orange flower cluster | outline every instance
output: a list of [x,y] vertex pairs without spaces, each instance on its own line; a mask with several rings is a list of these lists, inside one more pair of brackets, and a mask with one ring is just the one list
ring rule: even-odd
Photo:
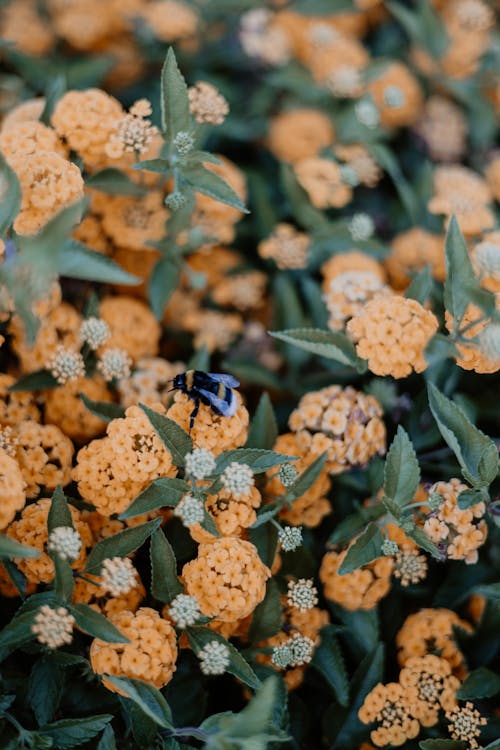
[[[476,337],[478,337],[485,329],[488,323],[484,318],[484,314],[479,308],[472,304],[467,307],[459,328],[468,328],[463,334],[463,338],[468,339],[476,339],[471,345],[465,344],[462,342],[456,344],[459,354],[456,358],[457,365],[466,370],[472,370],[478,373],[485,374],[496,373],[500,368],[500,360],[496,357],[489,356],[479,348]],[[446,311],[446,326],[450,333],[454,331],[453,319],[450,314]],[[496,294],[498,299],[497,303],[500,307],[500,295]]]
[[251,613],[264,598],[266,590],[266,581],[272,573],[261,561],[253,544],[235,537],[223,537],[207,543],[199,544],[197,557],[183,567],[182,574],[188,594],[195,597],[203,614],[230,623],[242,619]]
[[21,510],[24,506],[26,501],[25,486],[25,482],[21,470],[17,461],[7,453],[6,449],[0,449],[0,495],[1,499],[0,510],[0,529],[4,529],[14,518],[17,511]]
[[127,593],[123,593],[117,596],[110,596],[108,591],[104,590],[100,587],[102,577],[86,574],[85,579],[80,578],[75,581],[75,585],[73,593],[73,602],[86,604],[98,611],[102,612],[106,617],[111,618],[117,614],[124,611],[135,613],[146,596],[146,591],[141,581]]
[[140,403],[149,405],[160,401],[166,408],[172,399],[168,391],[171,384],[170,381],[178,374],[185,370],[184,364],[180,362],[171,363],[159,357],[142,357],[136,361],[134,369],[130,377],[120,380],[118,386],[121,404],[125,407]]
[[71,440],[55,425],[47,424],[43,425],[31,420],[27,420],[20,423],[15,431],[16,443],[16,456],[26,487],[26,495],[30,498],[38,496],[41,488],[52,490],[58,485],[65,486],[71,481],[71,467],[74,450]]
[[88,410],[80,397],[81,392],[90,399],[97,402],[107,402],[112,400],[112,394],[101,377],[90,378],[86,377],[71,381],[62,386],[46,391],[44,395],[45,417],[46,422],[56,425],[62,432],[77,443],[82,443],[99,435],[104,429],[105,425],[103,421]]
[[471,251],[471,258],[476,272],[480,278],[481,284],[484,288],[495,293],[500,292],[500,231],[492,231],[484,234],[480,243],[476,244]]
[[139,15],[148,25],[156,38],[164,42],[188,40],[195,35],[199,24],[198,16],[194,8],[182,2],[175,0],[155,0],[139,7]]
[[371,95],[379,113],[381,123],[384,127],[393,128],[404,127],[414,124],[420,115],[423,103],[422,92],[416,79],[405,65],[399,62],[393,62],[385,66],[381,74],[367,85],[367,90]]
[[277,159],[295,164],[301,160],[313,158],[324,148],[332,144],[334,137],[334,131],[330,119],[324,114],[318,110],[301,108],[282,113],[271,120],[268,138],[268,147]]
[[329,287],[323,297],[329,313],[328,325],[333,330],[341,330],[351,318],[360,314],[368,301],[382,294],[390,293],[390,289],[382,282],[378,276],[369,271],[347,271],[338,275],[330,281]]
[[427,655],[422,657],[411,657],[400,672],[398,683],[384,684],[379,683],[367,695],[358,713],[360,720],[366,724],[376,721],[381,725],[370,732],[370,737],[375,746],[380,747],[387,745],[400,746],[417,736],[421,727],[431,727],[438,723],[440,710],[449,711],[456,707],[456,692],[461,682],[452,675],[450,665],[446,660],[434,655]]
[[14,427],[19,423],[26,420],[30,420],[39,421],[40,415],[33,393],[28,391],[12,392],[8,390],[17,380],[10,375],[1,372],[0,377],[0,425]]
[[448,221],[454,213],[462,231],[466,235],[476,235],[485,230],[492,228],[494,224],[494,216],[489,204],[492,198],[490,190],[485,180],[469,168],[460,165],[438,166],[434,173],[434,194],[428,204],[428,210],[433,214],[443,214]]
[[258,251],[260,256],[265,259],[273,259],[279,269],[298,269],[305,268],[307,264],[307,254],[310,242],[309,238],[305,233],[297,231],[291,224],[281,223],[276,225],[272,233],[267,239],[260,242],[258,246]]
[[404,666],[413,657],[435,653],[450,664],[453,674],[462,679],[466,676],[467,672],[462,654],[457,647],[454,637],[454,628],[458,627],[467,632],[472,632],[472,627],[467,621],[460,619],[456,613],[447,609],[441,608],[437,609],[423,609],[408,616],[397,635],[398,657],[399,665]]
[[[171,456],[164,446],[145,414],[138,406],[131,406],[126,410],[124,418],[111,420],[107,428],[107,436],[90,442],[78,452],[76,465],[72,473],[73,480],[77,482],[79,491],[83,498],[94,505],[103,516],[122,512],[140,491],[157,477],[171,475],[173,468]],[[166,413],[162,404],[152,404],[151,408],[160,413]]]
[[390,278],[391,284],[396,290],[404,290],[410,283],[413,275],[423,269],[426,265],[430,265],[433,277],[438,281],[443,282],[445,277],[444,239],[419,227],[415,227],[396,236],[391,243],[391,252],[385,263],[386,268]]
[[[139,679],[149,682],[159,689],[165,686],[171,679],[176,668],[177,652],[176,634],[172,625],[166,620],[161,618],[157,611],[147,607],[141,607],[135,613],[125,610],[110,616],[111,621],[131,642],[123,644],[109,643],[95,638],[90,648],[90,659],[92,668],[95,673]],[[113,692],[124,694],[109,681],[104,678],[102,683]]]
[[[217,455],[228,449],[240,447],[245,443],[247,437],[249,421],[249,413],[244,405],[240,394],[236,392],[238,406],[234,415],[230,417],[222,417],[218,415],[208,406],[201,404],[191,434],[194,446],[206,448]],[[168,417],[178,423],[185,431],[189,431],[190,416],[193,410],[193,403],[191,399],[180,391],[175,394],[174,402],[168,411]]]
[[[13,521],[7,528],[5,533],[13,539],[36,549],[40,552],[40,556],[36,558],[28,558],[16,559],[17,566],[31,584],[50,583],[54,577],[54,564],[45,550],[48,539],[47,521],[51,503],[51,499],[43,498],[25,507],[21,514],[19,520]],[[93,540],[91,530],[76,508],[69,506],[74,527],[82,539],[82,545],[78,556],[72,563],[72,568],[78,570],[83,568],[87,557],[87,550],[93,545]]]
[[262,499],[260,492],[254,487],[250,487],[248,494],[236,496],[226,489],[222,490],[215,495],[208,495],[206,502],[206,508],[215,520],[219,532],[224,536],[239,536],[243,530],[252,525],[256,519],[256,514],[255,510],[261,505]]
[[100,318],[106,322],[110,329],[110,336],[106,342],[106,348],[113,348],[124,349],[134,361],[143,357],[153,357],[158,353],[158,344],[161,333],[160,325],[147,305],[139,300],[123,295],[114,297],[108,296],[101,300],[99,310]]
[[328,450],[326,467],[329,474],[338,474],[353,466],[367,463],[374,455],[385,453],[385,428],[382,418],[382,410],[376,399],[350,387],[343,389],[337,384],[317,391],[312,391],[303,396],[289,418],[289,428],[297,434],[297,438],[305,450],[318,454]]
[[350,573],[339,575],[338,570],[347,554],[347,550],[339,553],[332,551],[327,553],[323,558],[320,569],[319,576],[323,584],[325,597],[351,611],[362,609],[371,609],[377,605],[379,601],[389,593],[394,563],[392,557],[383,557]]
[[429,489],[429,496],[440,495],[442,502],[437,509],[429,512],[426,517],[423,528],[428,537],[435,543],[446,548],[446,554],[449,559],[458,560],[464,560],[466,564],[476,563],[478,558],[478,548],[485,542],[487,534],[487,524],[483,518],[486,510],[484,502],[478,503],[466,509],[460,509],[457,503],[458,495],[469,488],[458,479],[452,479],[448,482],[437,482]]
[[421,117],[416,126],[417,132],[424,140],[431,157],[438,161],[453,162],[459,160],[465,152],[466,148],[467,124],[462,110],[450,100],[438,95],[433,95],[426,100]]
[[355,343],[358,356],[367,360],[369,369],[376,375],[391,375],[395,378],[407,377],[412,371],[421,372],[426,369],[427,363],[424,354],[425,347],[438,328],[438,321],[434,314],[415,300],[394,295],[384,295],[373,299],[367,303],[363,310],[347,323],[347,332]]
[[341,169],[335,161],[317,157],[309,157],[294,163],[294,171],[299,183],[307,193],[314,206],[321,209],[326,209],[331,207],[340,208],[348,204],[352,198],[352,188],[344,180]]
[[383,266],[374,258],[363,252],[356,250],[350,250],[352,251],[335,254],[321,266],[321,273],[323,277],[322,290],[327,296],[332,282],[340,276],[347,273],[356,272],[370,274],[370,277],[375,277],[382,283],[386,281],[386,275]]
[[[318,526],[326,515],[330,514],[332,510],[328,497],[331,484],[326,468],[321,472],[315,481],[308,490],[294,500],[289,507],[285,505],[280,512],[280,519],[293,526],[299,526],[303,525],[312,528]],[[279,436],[273,448],[276,452],[291,456],[299,456],[299,460],[292,464],[298,473],[302,473],[320,454],[315,452],[311,449],[305,449],[298,436],[290,432]],[[265,487],[265,495],[270,500],[283,495],[284,488],[278,476],[274,476],[276,472],[268,471],[269,479]]]

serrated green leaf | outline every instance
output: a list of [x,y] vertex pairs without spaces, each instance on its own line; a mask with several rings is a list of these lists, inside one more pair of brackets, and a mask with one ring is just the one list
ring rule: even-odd
[[407,298],[415,300],[423,306],[428,299],[433,289],[433,279],[429,265],[426,265],[425,268],[417,273],[406,290],[404,296]]
[[405,430],[399,425],[397,432],[387,454],[384,470],[384,491],[386,496],[395,502],[402,508],[411,502],[418,488],[420,480],[420,470],[416,454],[411,441]]
[[163,66],[161,76],[161,109],[162,129],[170,144],[179,131],[189,131],[191,123],[187,85],[178,67],[173,49],[170,46]]
[[462,750],[466,747],[466,743],[449,739],[427,739],[419,742],[419,746],[420,750]]
[[248,639],[250,643],[255,643],[264,640],[273,636],[280,630],[283,618],[281,600],[278,586],[274,578],[267,581],[266,590],[266,595],[264,599],[256,608],[253,613],[248,635]]
[[455,216],[452,216],[446,233],[445,246],[446,277],[444,285],[444,302],[446,310],[450,313],[453,318],[455,331],[457,331],[467,308],[470,303],[470,289],[479,286],[477,282],[467,246]]
[[119,169],[110,167],[106,168],[87,177],[86,182],[87,187],[98,190],[104,193],[112,195],[123,195],[128,196],[141,197],[145,195],[146,191],[145,187],[132,181],[128,175]]
[[1,533],[0,534],[0,559],[21,558],[36,558],[40,556],[40,551],[31,547],[24,545],[9,537]]
[[183,480],[176,478],[162,477],[155,480],[135,498],[124,512],[119,515],[120,520],[127,519],[153,511],[163,507],[175,507],[180,501],[185,494],[189,492],[190,486]]
[[83,393],[78,394],[88,411],[105,422],[108,423],[115,419],[122,418],[125,416],[125,409],[119,404],[112,402],[100,402],[92,400]]
[[254,474],[262,473],[276,466],[297,460],[297,456],[289,456],[270,450],[254,448],[241,448],[225,451],[217,457],[216,467],[214,475],[220,475],[231,463],[235,462],[249,466],[252,470]]
[[353,571],[378,558],[382,555],[382,546],[384,539],[381,531],[376,524],[370,523],[365,530],[348,550],[344,559],[338,570],[338,575],[344,575]]
[[321,673],[333,690],[338,702],[343,706],[347,706],[349,701],[349,679],[341,649],[335,634],[336,626],[332,625],[328,625],[320,631],[320,644],[316,647],[311,664]]
[[472,424],[460,407],[443,395],[433,384],[429,382],[428,389],[429,406],[442,436],[454,453],[462,469],[465,479],[475,488],[480,488],[488,485],[494,480],[498,473],[498,452],[493,441]]
[[92,250],[76,240],[67,240],[58,261],[57,271],[61,276],[104,283],[127,285],[136,285],[141,283],[141,279],[127,272],[107,256]]
[[193,189],[216,200],[239,210],[245,213],[249,212],[241,198],[231,186],[222,178],[214,172],[206,168],[201,164],[196,165],[188,165],[182,171],[182,176]]
[[9,392],[20,392],[51,389],[58,386],[57,380],[55,378],[48,370],[42,369],[22,376],[12,385],[8,389]]
[[324,469],[327,457],[327,451],[326,451],[320,455],[303,471],[291,485],[286,488],[286,493],[287,497],[293,500],[299,498],[312,487]]
[[500,692],[500,675],[485,667],[479,667],[467,676],[460,687],[457,692],[457,698],[460,700],[473,700],[491,697]]
[[252,689],[256,689],[262,684],[248,663],[236,648],[220,634],[208,628],[200,627],[187,627],[185,631],[193,651],[198,655],[202,648],[213,641],[223,644],[228,649],[230,656],[230,662],[226,672],[232,674]]
[[97,638],[110,643],[127,643],[131,641],[122,633],[117,629],[115,625],[100,612],[85,604],[79,603],[67,607],[75,619],[77,627],[92,637]]
[[49,535],[56,527],[67,527],[74,528],[72,517],[67,501],[67,500],[62,489],[59,485],[53,492],[47,520],[47,524]]
[[53,739],[54,747],[63,750],[80,746],[91,740],[114,718],[111,713],[83,718],[75,719],[65,719],[54,722],[39,729],[38,733],[43,736]]
[[155,264],[148,283],[148,295],[151,308],[155,316],[158,320],[162,320],[165,309],[172,295],[179,283],[181,272],[181,267],[179,263],[167,257],[161,259]]
[[140,403],[139,406],[145,413],[167,450],[172,456],[172,460],[176,466],[183,466],[186,453],[191,452],[193,447],[191,437],[175,422],[167,417]]
[[353,368],[361,374],[367,370],[366,362],[357,356],[354,344],[342,332],[324,331],[317,329],[301,328],[270,332],[271,336],[277,339],[296,346],[301,349],[325,358],[333,360]]
[[64,684],[64,669],[50,656],[44,656],[33,664],[29,678],[27,693],[27,700],[35,715],[38,725],[42,726],[51,720],[57,710],[63,692]]
[[132,701],[140,708],[142,712],[160,726],[167,729],[173,729],[171,712],[167,702],[161,693],[150,683],[141,680],[122,677],[118,677],[111,675],[105,675],[106,679],[123,692]]
[[268,393],[264,392],[261,397],[250,426],[247,440],[245,446],[247,448],[257,448],[272,449],[276,441],[278,434],[278,430],[275,416],[271,400]]
[[466,490],[460,493],[457,498],[457,504],[460,509],[466,509],[471,507],[479,503],[484,502],[488,502],[489,498],[488,492],[482,489],[480,490]]
[[22,199],[22,193],[20,184],[16,174],[7,162],[4,156],[0,152],[0,237],[4,237],[6,233],[11,226],[20,210]]
[[177,573],[177,564],[174,552],[170,544],[161,529],[157,529],[151,537],[150,548],[151,574],[151,592],[156,599],[166,604],[170,604],[173,599],[179,594],[183,592],[183,587],[179,580]]
[[111,536],[105,538],[98,542],[91,552],[87,560],[85,571],[94,574],[99,574],[103,561],[108,558],[117,557],[125,557],[138,549],[159,526],[162,520],[160,516],[141,525],[125,529]]
[[339,523],[335,528],[328,540],[328,544],[335,544],[344,543],[350,540],[360,531],[366,526],[368,522],[377,520],[385,514],[385,509],[381,503],[367,508],[362,508],[357,512],[348,516]]

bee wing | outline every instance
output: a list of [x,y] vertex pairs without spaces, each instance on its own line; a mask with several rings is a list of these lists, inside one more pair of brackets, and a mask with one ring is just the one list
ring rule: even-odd
[[238,380],[232,376],[227,374],[221,373],[210,373],[212,372],[206,374],[217,382],[220,382],[231,388],[238,387],[240,384]]
[[210,392],[201,388],[197,388],[198,392],[208,400],[208,402],[224,416],[229,417],[235,414],[237,407],[237,401],[234,392],[230,390],[230,401],[228,402],[222,399]]

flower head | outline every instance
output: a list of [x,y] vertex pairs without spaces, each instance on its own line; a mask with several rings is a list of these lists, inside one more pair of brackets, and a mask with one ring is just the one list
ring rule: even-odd
[[394,569],[393,573],[396,578],[400,579],[402,586],[406,586],[418,583],[426,578],[427,572],[427,560],[425,556],[414,550],[409,551],[401,551],[396,554]]
[[280,529],[278,533],[278,539],[282,550],[286,552],[293,551],[302,545],[302,527],[297,527],[287,526]]
[[35,634],[38,641],[52,649],[55,649],[62,645],[71,643],[72,639],[72,633],[75,620],[66,608],[63,607],[53,608],[47,605],[43,605],[35,617],[31,630]]
[[308,637],[296,632],[288,643],[288,647],[291,655],[291,660],[290,662],[291,666],[298,666],[306,664],[310,662],[312,658],[315,644],[313,640]]
[[230,652],[228,647],[224,643],[214,640],[208,643],[199,651],[198,656],[200,663],[200,668],[204,675],[217,675],[225,673],[230,662]]
[[102,566],[101,575],[101,581],[102,587],[108,591],[111,595],[116,597],[129,592],[138,585],[138,577],[137,572],[129,558],[114,557],[105,559]]
[[105,380],[109,382],[115,379],[119,380],[130,376],[132,360],[126,350],[118,348],[108,348],[101,355],[96,368],[101,372]]
[[254,485],[254,475],[249,465],[233,462],[224,469],[221,475],[221,480],[224,488],[237,497],[249,494],[250,490]]
[[198,123],[202,124],[205,123],[219,125],[223,123],[226,116],[229,112],[229,107],[227,101],[220,93],[215,86],[206,82],[199,82],[188,89],[190,111]]
[[174,515],[180,518],[184,526],[189,527],[201,523],[204,519],[204,506],[202,501],[190,495],[185,495],[176,507],[173,512]]
[[271,235],[265,240],[261,241],[258,246],[258,251],[260,256],[265,259],[273,259],[279,269],[296,269],[305,268],[307,264],[307,256],[310,240],[306,234],[298,231],[290,224],[280,223],[275,228]]
[[194,138],[192,134],[186,131],[179,131],[176,135],[173,141],[173,144],[177,151],[181,156],[185,156],[193,150],[195,143]]
[[168,610],[168,614],[178,627],[183,629],[187,627],[195,624],[202,614],[199,608],[197,599],[193,596],[182,594],[178,594],[172,601]]
[[102,319],[95,317],[89,317],[83,321],[78,332],[79,339],[82,343],[86,343],[93,351],[97,350],[100,346],[106,342],[110,335],[110,330],[108,324]]
[[382,545],[382,553],[387,556],[397,555],[399,551],[399,548],[397,543],[388,539],[385,539]]
[[83,359],[80,353],[59,345],[53,355],[47,363],[47,368],[52,374],[61,386],[70,381],[74,381],[85,376],[85,368]]
[[195,479],[202,480],[209,476],[215,471],[216,461],[214,454],[210,451],[204,448],[194,448],[192,452],[186,454],[184,458],[185,462],[185,473]]
[[56,553],[62,559],[70,561],[74,561],[79,556],[82,545],[82,540],[78,531],[69,526],[61,526],[53,529],[49,536],[47,545],[49,550]]
[[297,608],[300,611],[305,611],[313,608],[318,603],[317,590],[314,586],[312,579],[300,579],[296,581],[290,581],[288,584],[288,596],[287,601],[289,606]]
[[368,214],[362,213],[358,213],[353,215],[349,224],[349,231],[353,240],[358,241],[364,241],[369,239],[372,237],[374,230],[374,222]]
[[470,748],[475,749],[479,747],[477,739],[481,733],[480,727],[486,725],[487,721],[472,704],[471,702],[467,702],[463,707],[458,706],[450,711],[446,712],[446,717],[448,721],[448,730],[453,740],[466,742]]
[[293,464],[287,463],[283,463],[280,467],[278,471],[278,478],[281,483],[284,487],[290,487],[294,483],[298,476],[298,472],[296,468]]
[[105,150],[108,155],[112,158],[119,158],[125,153],[143,154],[148,151],[149,146],[154,136],[158,133],[158,129],[146,118],[152,111],[150,103],[145,98],[135,103],[130,109],[129,113],[119,120],[116,127],[116,132],[111,134],[109,141],[106,145]]
[[374,103],[369,99],[360,99],[355,106],[355,113],[358,120],[369,129],[373,129],[378,126],[380,119],[379,111]]

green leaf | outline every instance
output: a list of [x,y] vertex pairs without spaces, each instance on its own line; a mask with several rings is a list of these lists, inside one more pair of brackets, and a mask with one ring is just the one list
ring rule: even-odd
[[17,647],[34,638],[34,636],[31,630],[37,610],[33,609],[16,615],[0,632],[0,648],[11,646]]
[[5,535],[0,533],[0,559],[21,558],[36,558],[40,556],[40,551],[31,547],[24,545]]
[[191,121],[187,86],[184,78],[179,70],[173,49],[169,47],[161,75],[161,109],[162,129],[170,144],[179,131],[186,131],[190,129]]
[[289,164],[281,163],[280,170],[281,183],[286,196],[290,205],[291,211],[296,221],[304,228],[312,233],[317,232],[319,228],[324,228],[329,225],[323,212],[313,207],[309,198],[305,190],[301,187],[296,178],[293,168]]
[[335,634],[336,626],[329,625],[321,630],[320,637],[320,644],[316,647],[313,659],[311,663],[323,676],[333,690],[338,701],[343,706],[348,706],[349,698],[349,679],[341,649]]
[[146,415],[166,448],[172,456],[172,460],[176,466],[183,466],[185,453],[192,452],[193,446],[191,438],[176,422],[140,403],[139,405]]
[[334,360],[352,368],[361,374],[367,370],[366,362],[357,356],[355,346],[344,333],[339,332],[325,331],[318,329],[298,328],[275,332],[270,332],[271,336],[277,339],[296,346],[301,349],[325,358]]
[[266,595],[263,601],[258,605],[254,611],[248,635],[248,640],[253,644],[271,637],[277,633],[281,627],[283,617],[280,593],[277,583],[273,578],[267,581],[266,590]]
[[411,283],[406,290],[404,296],[407,298],[415,300],[423,306],[428,299],[433,289],[433,279],[429,265],[426,265],[425,268],[418,272],[413,279]]
[[180,501],[184,495],[190,491],[190,486],[184,481],[177,478],[161,477],[155,480],[133,500],[126,510],[118,516],[122,520],[127,519],[153,511],[163,507],[175,507]]
[[405,532],[417,545],[432,555],[436,559],[442,561],[442,556],[437,546],[429,538],[422,529],[416,526],[413,529]]
[[146,716],[152,719],[155,723],[164,728],[169,729],[173,729],[171,712],[167,702],[159,690],[149,683],[141,680],[109,675],[105,675],[106,679],[126,694],[128,698],[136,704]]
[[485,667],[479,667],[467,676],[460,687],[457,692],[457,698],[461,700],[473,700],[492,697],[500,692],[500,675]]
[[391,178],[398,193],[402,203],[410,219],[413,223],[417,223],[418,207],[416,197],[401,170],[399,161],[390,149],[380,143],[367,142],[366,146],[376,161]]
[[32,668],[29,679],[27,693],[27,700],[34,713],[39,726],[42,726],[51,720],[58,708],[63,691],[64,683],[64,669],[50,656],[45,656],[35,662]]
[[449,739],[427,739],[419,742],[419,746],[420,750],[462,750],[466,747],[466,743]]
[[470,301],[470,294],[471,288],[479,286],[474,271],[467,246],[455,216],[452,216],[447,231],[445,245],[446,278],[444,285],[444,302],[446,310],[453,316],[454,330],[457,331]]
[[154,158],[156,159],[145,160],[137,162],[133,166],[134,169],[139,169],[156,173],[163,174],[168,174],[171,170],[170,164],[169,160],[160,158]]
[[45,93],[45,105],[39,120],[44,124],[50,127],[52,114],[58,101],[67,90],[66,76],[62,73],[57,75],[50,81]]
[[189,360],[186,366],[186,370],[192,369],[205,371],[205,372],[209,371],[210,367],[210,355],[205,345],[203,345],[195,351]]
[[498,583],[486,584],[476,587],[475,592],[483,596],[488,599],[496,600],[500,601],[500,582]]
[[272,449],[276,441],[278,434],[278,430],[275,416],[271,400],[268,393],[264,392],[261,397],[253,418],[251,424],[245,446],[247,448],[257,448]]
[[56,215],[35,235],[16,236],[16,243],[20,257],[32,265],[36,272],[44,278],[49,278],[61,272],[60,265],[65,254],[64,249],[74,228],[80,221],[84,211],[85,201],[81,200],[63,209]]
[[86,186],[111,195],[121,195],[139,197],[143,196],[147,193],[145,187],[132,181],[126,174],[119,169],[115,168],[106,168],[89,176],[86,180]]
[[80,746],[89,741],[99,733],[114,717],[110,714],[104,714],[78,719],[65,719],[57,721],[43,727],[39,730],[39,734],[52,739],[55,747],[59,750],[63,750]]
[[47,523],[49,534],[57,527],[67,527],[74,528],[72,517],[67,501],[67,500],[62,489],[59,485],[54,491],[52,496],[51,503],[48,515]]
[[7,162],[4,156],[0,152],[0,236],[4,237],[14,221],[21,208],[22,193],[20,184],[16,174]]
[[366,508],[362,507],[359,511],[348,516],[341,521],[335,528],[328,540],[328,543],[333,545],[346,542],[350,540],[360,531],[366,526],[368,522],[378,520],[387,512],[382,504],[377,504]]
[[465,478],[475,489],[487,486],[495,479],[498,473],[498,452],[493,441],[472,424],[460,407],[443,395],[432,383],[428,383],[428,395],[430,408],[442,436],[454,453],[461,467]]
[[165,309],[169,301],[171,296],[176,289],[179,283],[181,272],[181,267],[178,262],[168,257],[160,259],[155,265],[151,274],[148,284],[148,295],[151,308],[155,316],[158,320],[162,320]]
[[112,420],[125,417],[125,409],[119,404],[112,402],[102,402],[94,401],[87,397],[84,393],[79,393],[80,398],[90,413],[107,423],[111,422]]
[[467,509],[479,503],[484,502],[488,502],[489,498],[487,491],[483,489],[476,490],[466,490],[460,493],[457,498],[457,504],[460,509]]
[[278,543],[278,530],[273,524],[265,524],[257,528],[249,528],[249,540],[257,549],[260,558],[265,565],[270,568],[275,559]]
[[365,530],[348,550],[346,555],[338,570],[339,575],[344,575],[353,571],[369,563],[378,558],[382,555],[382,546],[384,539],[381,531],[375,523],[370,523]]
[[291,499],[296,499],[300,497],[311,488],[323,471],[327,457],[327,450],[325,452],[317,457],[297,478],[290,486],[286,488],[286,496]]
[[83,631],[92,637],[97,638],[110,643],[129,643],[129,639],[120,632],[113,623],[102,614],[88,605],[80,603],[69,606],[69,610],[75,619],[76,625]]
[[111,725],[109,723],[105,729],[97,746],[95,750],[117,750],[115,735]]
[[159,526],[162,520],[160,516],[141,525],[125,529],[98,542],[91,552],[87,560],[85,571],[94,574],[99,574],[103,561],[108,558],[117,557],[125,557],[138,549]]
[[9,392],[21,392],[51,389],[58,386],[57,380],[55,378],[48,370],[42,369],[22,376],[12,385],[8,389]]
[[125,271],[111,259],[101,253],[92,250],[76,240],[68,240],[59,259],[57,270],[61,276],[104,283],[127,285],[136,285],[141,283],[141,279]]
[[201,164],[189,165],[182,170],[182,177],[195,191],[206,195],[218,201],[235,208],[245,213],[249,212],[241,198],[231,186],[222,178],[214,172],[206,168]]
[[398,425],[398,430],[387,454],[384,470],[384,489],[385,495],[402,507],[411,502],[418,488],[420,480],[420,470],[416,454],[411,441],[404,429]]
[[205,645],[214,641],[221,643],[229,650],[230,656],[230,662],[227,671],[232,674],[252,689],[257,689],[261,684],[251,667],[236,648],[220,634],[208,628],[198,627],[187,627],[185,631],[193,650],[197,655]]
[[254,474],[262,473],[276,466],[297,460],[297,456],[289,456],[270,450],[254,448],[240,448],[226,451],[221,454],[217,457],[216,469],[214,474],[218,475],[222,473],[231,463],[235,462],[249,466],[252,470]]
[[173,599],[179,594],[183,592],[183,587],[179,580],[177,573],[177,563],[173,549],[161,529],[157,529],[151,537],[150,548],[151,574],[151,592],[154,597],[165,604],[170,604]]

